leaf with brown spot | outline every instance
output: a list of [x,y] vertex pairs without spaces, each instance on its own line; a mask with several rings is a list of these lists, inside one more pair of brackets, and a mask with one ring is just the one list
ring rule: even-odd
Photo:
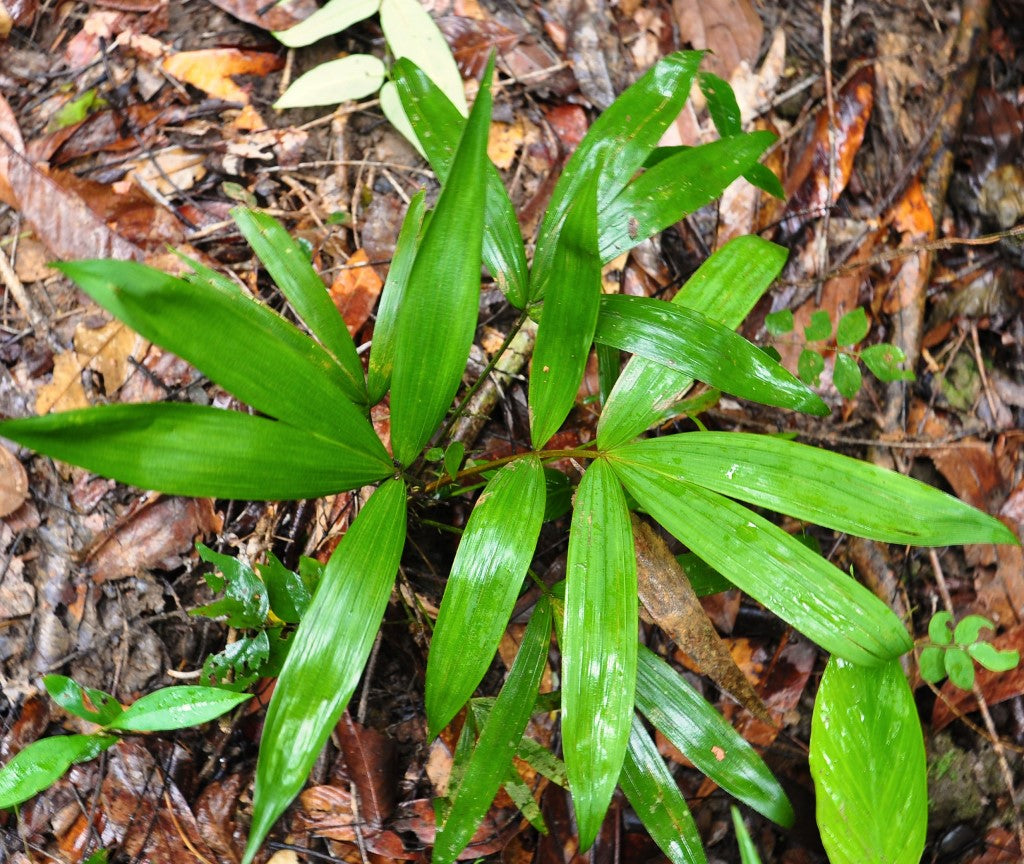
[[703,672],[756,716],[768,723],[773,723],[771,714],[732,657],[729,651],[707,616],[683,569],[664,542],[649,525],[632,515],[633,539],[636,552],[639,598],[655,622],[687,653],[697,662]]

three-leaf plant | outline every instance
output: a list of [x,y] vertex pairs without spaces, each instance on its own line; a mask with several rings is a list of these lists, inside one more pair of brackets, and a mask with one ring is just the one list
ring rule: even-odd
[[[701,53],[684,51],[659,62],[597,119],[569,161],[553,192],[529,268],[513,207],[485,151],[491,106],[489,68],[468,119],[407,59],[396,62],[395,85],[443,188],[432,213],[413,200],[383,294],[365,375],[353,343],[301,249],[269,217],[242,209],[235,220],[313,338],[205,267],[182,280],[131,263],[98,261],[62,264],[59,268],[96,301],[146,337],[185,358],[258,412],[252,414],[187,404],[114,405],[0,423],[0,434],[47,454],[136,485],[178,494],[258,499],[303,498],[377,485],[327,565],[293,639],[268,711],[260,747],[246,864],[298,791],[355,687],[391,592],[405,537],[408,497],[434,491],[418,472],[422,455],[433,446],[461,383],[477,323],[482,263],[514,306],[540,320],[529,391],[531,445],[512,458],[460,471],[457,482],[490,475],[463,534],[442,600],[428,661],[425,704],[431,735],[445,727],[474,694],[498,645],[533,557],[545,511],[545,462],[568,457],[588,465],[577,487],[569,532],[567,578],[539,600],[505,685],[488,712],[475,715],[479,734],[441,811],[434,862],[453,862],[509,773],[528,721],[554,629],[561,657],[562,752],[583,849],[592,845],[618,783],[672,862],[705,861],[694,818],[651,741],[652,724],[718,784],[767,818],[788,825],[794,814],[782,789],[756,753],[669,664],[637,642],[637,571],[630,506],[649,515],[717,572],[868,679],[892,677],[892,660],[913,646],[903,624],[880,599],[765,517],[765,509],[879,541],[926,545],[1017,541],[1003,524],[921,483],[852,459],[765,435],[701,432],[637,439],[681,399],[694,381],[765,404],[822,415],[828,407],[805,385],[733,331],[779,272],[785,251],[756,237],[737,238],[713,255],[671,301],[601,294],[600,266],[715,198],[741,174],[769,186],[756,161],[773,136],[738,131],[720,83],[707,79],[726,138],[700,147],[659,152],[656,142],[678,113],[697,74]],[[594,344],[634,354],[610,389],[593,443],[566,451],[547,448],[571,409]],[[368,408],[390,392],[392,457],[368,421]],[[841,788],[826,821],[843,812]]]

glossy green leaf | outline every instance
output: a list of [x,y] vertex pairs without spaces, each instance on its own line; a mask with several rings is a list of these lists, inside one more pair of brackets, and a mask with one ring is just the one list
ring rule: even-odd
[[628,742],[633,706],[637,643],[637,586],[636,565],[629,516],[623,492],[608,464],[599,458],[589,466],[578,487],[569,539],[562,642],[562,721],[563,753],[576,813],[581,849],[589,848],[598,833],[621,770]]
[[122,707],[115,697],[101,690],[83,687],[71,679],[61,675],[48,675],[43,677],[44,686],[51,697],[63,708],[70,713],[99,725],[105,725],[110,722],[122,712]]
[[869,323],[864,307],[857,307],[841,317],[837,324],[836,333],[836,341],[839,346],[851,347],[864,339],[867,335],[869,328]]
[[503,467],[488,483],[476,505],[463,533],[438,613],[427,664],[425,702],[431,739],[436,736],[471,696],[490,665],[508,621],[536,547],[545,505],[545,478],[539,458],[529,454]]
[[414,260],[396,326],[391,399],[391,433],[395,457],[400,464],[409,465],[438,428],[459,387],[474,336],[479,306],[481,254],[484,217],[486,150],[491,107],[490,71],[482,84],[449,174]]
[[919,659],[919,671],[923,680],[933,683],[937,683],[946,677],[945,664],[945,649],[932,645],[922,648]]
[[816,789],[818,828],[831,864],[918,864],[923,851],[927,824],[927,769],[921,725],[912,693],[897,661],[869,668],[832,657],[821,680],[813,711],[809,762]]
[[[780,272],[788,254],[785,248],[750,235],[735,238],[708,258],[688,280],[676,295],[672,303],[699,311],[728,327],[737,327]],[[604,450],[629,440],[644,431],[680,400],[693,383],[692,377],[644,357],[634,356],[625,366],[604,406],[598,425],[598,444]]]
[[352,25],[376,13],[380,6],[380,0],[329,0],[326,4],[311,15],[285,31],[274,31],[273,35],[285,45],[292,48],[305,46],[328,36],[346,29]]
[[676,781],[669,772],[655,745],[640,720],[633,715],[629,743],[620,780],[620,784],[634,810],[654,840],[673,864],[700,864],[707,860],[696,824]]
[[552,618],[550,602],[543,597],[535,609],[507,679],[489,714],[455,793],[445,821],[437,833],[432,860],[433,864],[451,864],[468,844],[480,822],[486,814],[499,788],[509,773],[512,761],[534,706],[534,701],[548,657]]
[[[650,168],[626,186],[618,196],[599,210],[600,250],[602,261],[609,261],[720,196],[726,187],[750,167],[776,138],[771,132],[752,132],[713,142],[681,151]],[[538,255],[546,253],[538,239]]]
[[601,293],[601,268],[596,247],[596,175],[581,190],[562,225],[550,263],[550,276],[541,321],[538,327],[529,381],[529,409],[533,446],[540,450],[562,424],[572,408],[586,368],[598,315]]
[[935,613],[929,621],[928,630],[929,637],[931,641],[938,645],[948,645],[952,644],[953,638],[953,633],[951,625],[953,621],[953,616],[951,612],[947,611],[940,611]]
[[828,312],[824,310],[817,310],[812,313],[809,323],[804,329],[804,335],[808,342],[819,341],[828,339],[831,335],[832,331],[832,326],[831,319]]
[[782,788],[754,750],[712,706],[668,664],[642,645],[638,656],[636,706],[695,766],[728,792],[777,824],[790,826],[794,818],[793,810]]
[[544,523],[560,518],[570,511],[572,504],[573,486],[567,475],[555,469],[545,468],[546,501],[544,515]]
[[204,661],[199,683],[212,684],[237,692],[245,690],[258,674],[268,677],[274,674],[267,667],[270,661],[271,643],[269,632],[274,632],[275,642],[280,643],[280,627],[272,630],[262,629],[255,631],[250,635],[243,635],[228,644],[219,652],[208,656]]
[[352,523],[326,567],[311,604],[292,639],[292,645],[280,675],[265,719],[256,774],[252,824],[243,864],[250,864],[275,820],[300,791],[313,764],[355,689],[370,651],[392,589],[405,538],[406,500],[404,484],[394,478],[381,485]]
[[93,758],[116,742],[116,737],[97,735],[71,735],[42,738],[28,745],[8,761],[0,770],[0,810],[20,804],[56,782],[72,764]]
[[761,860],[737,807],[733,805],[730,809],[740,855],[741,864],[761,864]]
[[267,561],[257,566],[261,579],[265,585],[270,608],[279,619],[287,623],[298,623],[311,602],[312,593],[302,575],[286,568],[274,554],[269,552]]
[[394,470],[376,438],[382,457],[340,442],[334,442],[286,424],[238,412],[184,403],[146,403],[110,405],[37,417],[0,422],[0,434],[37,451],[125,483],[170,494],[250,500],[275,500],[311,498],[359,487],[391,475]]
[[912,643],[898,617],[875,595],[787,533],[754,512],[717,493],[640,464],[620,461],[609,453],[609,460],[627,489],[648,513],[685,545],[742,590],[830,652],[859,663],[876,664],[910,650]]
[[952,647],[945,650],[944,663],[946,672],[951,682],[960,689],[971,691],[975,678],[975,672],[972,660],[967,651],[957,647]]
[[[630,238],[630,224],[621,202],[613,219],[605,211],[644,163],[669,125],[676,119],[689,93],[693,78],[704,52],[675,52],[662,59],[621,95],[595,121],[565,166],[553,192],[539,232],[531,275],[528,299],[532,301],[544,296],[551,275],[551,266],[560,228],[572,203],[593,178],[597,178],[597,205],[602,235],[606,226],[614,226],[614,235],[624,235],[627,249],[640,242],[644,236],[637,230],[635,238]],[[605,261],[615,257],[601,242],[600,247]],[[633,194],[627,199],[637,204],[642,203],[639,195]]]
[[200,725],[218,717],[250,698],[250,694],[233,693],[216,687],[189,685],[165,687],[142,697],[121,713],[107,727],[111,729],[140,732],[163,731]]
[[1011,670],[1018,666],[1020,659],[1019,651],[1015,649],[1009,650],[1000,650],[990,643],[986,642],[978,642],[968,646],[968,652],[973,659],[986,669],[995,672],[1003,672]]
[[821,354],[811,348],[803,348],[799,354],[797,366],[798,376],[800,380],[809,386],[816,387],[820,385],[820,376],[824,369],[824,359]]
[[328,352],[334,357],[345,376],[348,397],[355,402],[366,402],[366,385],[362,365],[344,320],[329,295],[327,288],[312,266],[306,253],[292,238],[281,224],[267,214],[243,208],[233,208],[231,214],[242,233],[296,313]]
[[306,335],[265,306],[239,292],[216,291],[132,262],[98,260],[62,263],[55,265],[104,308],[149,340],[187,360],[241,400],[268,415],[378,457],[387,456],[367,420],[348,398],[349,382],[333,357]]
[[821,415],[829,413],[827,405],[782,367],[768,358],[761,350],[727,327],[694,310],[650,298],[604,294],[594,339],[653,360],[731,394],[766,404]]
[[650,472],[696,484],[736,499],[850,534],[891,543],[931,546],[971,543],[1015,543],[1015,536],[1003,523],[924,483],[860,460],[772,436],[745,433],[693,432],[636,442],[616,449],[615,459],[639,466]]
[[398,314],[404,299],[424,219],[425,209],[425,193],[422,189],[414,195],[410,202],[397,239],[394,253],[385,283],[382,289],[375,321],[368,365],[368,391],[371,404],[375,404],[382,399],[390,384],[394,361],[395,341],[395,330]]
[[856,396],[862,386],[862,374],[855,358],[847,354],[841,352],[836,354],[833,376],[833,383],[838,391],[844,398],[851,399]]
[[[393,66],[394,81],[402,103],[433,170],[443,184],[447,182],[458,143],[466,122],[459,111],[422,70],[408,60],[398,59]],[[516,214],[500,175],[488,159],[484,170],[486,187],[482,260],[513,307],[523,308],[527,301],[528,272],[524,247]]]
[[865,364],[878,379],[884,382],[890,382],[904,380],[914,380],[915,377],[913,371],[900,368],[902,363],[906,362],[906,357],[902,349],[894,345],[886,343],[866,347],[861,353],[861,358]]
[[354,54],[319,64],[296,79],[273,105],[277,110],[333,105],[348,101],[362,99],[378,91],[385,81],[386,67],[376,56],[365,54]]
[[960,645],[967,645],[978,640],[982,629],[995,630],[995,625],[986,617],[974,614],[966,616],[955,625],[953,641]]
[[228,626],[239,628],[256,628],[264,625],[269,609],[268,593],[263,582],[247,564],[238,558],[218,553],[199,542],[196,546],[202,560],[215,565],[222,575],[215,572],[204,574],[206,583],[215,593],[224,592],[224,596],[216,599],[213,603],[190,610],[190,614],[213,618],[223,617]]

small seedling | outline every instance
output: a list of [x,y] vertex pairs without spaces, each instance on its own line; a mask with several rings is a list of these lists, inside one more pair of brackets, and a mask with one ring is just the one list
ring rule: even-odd
[[982,629],[996,630],[993,622],[981,615],[968,615],[952,628],[953,615],[946,610],[935,614],[929,622],[928,632],[930,643],[922,648],[919,661],[921,678],[931,683],[937,683],[948,676],[951,682],[960,689],[970,691],[973,687],[975,679],[974,662],[993,672],[1006,672],[1017,667],[1020,660],[1019,650],[999,650],[989,642],[979,638]]

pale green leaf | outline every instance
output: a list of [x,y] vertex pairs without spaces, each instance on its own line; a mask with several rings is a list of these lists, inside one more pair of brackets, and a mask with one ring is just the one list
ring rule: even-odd
[[531,454],[504,466],[488,483],[466,525],[444,593],[433,634],[427,665],[425,702],[431,738],[435,737],[470,697],[491,664],[535,550],[545,506],[545,478],[539,459]]
[[923,850],[927,825],[927,769],[921,725],[912,693],[897,661],[870,668],[831,658],[820,683],[813,712],[809,759],[816,790],[817,822],[831,864],[919,864]]
[[977,642],[967,647],[968,652],[973,659],[986,669],[995,672],[1004,672],[1016,668],[1019,663],[1020,657],[1019,651],[1015,649],[1009,650],[1000,650],[990,643],[986,642]]
[[312,766],[350,698],[361,675],[389,598],[404,543],[406,520],[406,494],[403,482],[389,479],[373,495],[349,527],[325,569],[313,599],[294,636],[269,706],[263,730],[256,773],[252,823],[243,863],[250,864],[274,822],[301,789]]
[[945,649],[932,645],[922,648],[919,659],[919,671],[923,680],[933,683],[937,683],[946,677],[945,662]]
[[954,647],[946,649],[944,659],[946,672],[951,682],[960,689],[970,691],[973,687],[975,676],[974,666],[971,657],[968,652],[960,648]]
[[706,487],[727,496],[839,531],[891,543],[933,546],[969,543],[1016,543],[1013,533],[1004,524],[951,496],[914,479],[847,456],[771,436],[747,433],[693,432],[636,442],[616,449],[615,459],[641,466],[646,470]]
[[326,4],[311,15],[285,31],[274,31],[273,35],[286,46],[294,48],[305,46],[328,36],[346,29],[352,25],[376,13],[380,6],[380,0],[329,0]]
[[277,110],[333,105],[352,100],[362,99],[378,91],[385,80],[386,68],[378,58],[368,54],[354,54],[339,59],[327,61],[316,66],[293,81],[273,106]]
[[981,615],[974,614],[966,616],[955,625],[953,641],[958,644],[964,646],[977,641],[983,628],[995,631],[995,626],[992,621]]
[[941,645],[948,645],[952,644],[953,638],[953,633],[951,625],[953,621],[953,616],[951,612],[947,611],[940,611],[935,613],[929,621],[928,630],[929,637],[934,644]]
[[596,837],[620,774],[628,742],[633,708],[637,644],[637,574],[629,516],[623,492],[610,467],[601,459],[591,463],[578,487],[569,540],[562,641],[562,722],[563,752],[577,819],[581,850],[589,848]]

